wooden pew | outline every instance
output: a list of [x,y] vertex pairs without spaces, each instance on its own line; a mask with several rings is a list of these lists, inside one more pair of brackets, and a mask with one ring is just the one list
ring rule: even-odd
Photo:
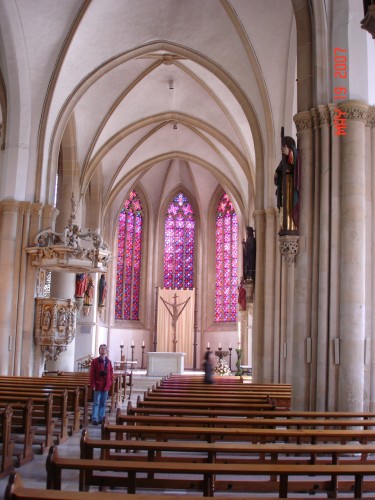
[[[178,402],[174,401],[169,401],[164,399],[158,400],[143,400],[138,396],[137,403],[137,407],[157,408],[159,409],[164,408],[175,409],[179,408],[190,409],[199,409],[203,410],[212,409],[228,409],[238,408],[239,404],[238,402],[227,402],[225,397],[221,400],[205,401],[182,401]],[[272,410],[274,407],[273,403],[269,402],[257,402],[253,403],[249,402],[245,402],[240,404],[242,410],[246,411],[257,410]]]
[[299,429],[279,428],[263,429],[265,428],[231,427],[209,427],[197,426],[185,427],[181,426],[177,427],[170,426],[146,425],[125,425],[108,424],[104,422],[102,426],[102,439],[110,439],[112,432],[118,440],[124,435],[129,439],[137,439],[152,438],[165,441],[173,439],[186,440],[204,441],[212,443],[218,441],[238,441],[257,443],[273,442],[277,440],[285,442],[289,442],[315,444],[321,442],[331,442],[346,443],[354,441],[364,444],[375,441],[375,430],[361,429],[362,430],[352,429]]
[[11,428],[12,422],[13,410],[11,405],[7,405],[5,408],[0,410],[0,444],[1,448],[0,459],[0,477],[3,477],[7,475],[13,467],[13,460],[14,438],[11,437]]
[[[11,434],[14,439],[13,455],[16,461],[14,465],[19,466],[33,460],[34,456],[32,449],[35,433],[35,429],[32,425],[32,418],[33,404],[31,399],[30,399],[23,403],[12,403],[12,408],[13,412],[11,426]],[[3,402],[0,401],[0,409],[5,410],[9,403]]]
[[[77,459],[60,457],[56,445],[50,449],[47,461],[47,489],[61,489],[62,471],[67,470],[79,470],[79,491],[88,490],[90,486],[127,488],[127,493],[135,494],[138,486],[144,488],[180,489],[202,491],[205,496],[213,496],[214,491],[247,491],[278,492],[280,498],[287,497],[290,492],[311,489],[319,485],[319,491],[325,491],[331,496],[337,496],[337,490],[354,491],[354,498],[361,498],[364,491],[374,491],[375,483],[371,478],[374,474],[374,466],[365,463],[357,464],[301,464],[297,465],[271,464],[239,464],[193,463],[101,460],[93,459]],[[344,481],[341,476],[348,476],[354,479]],[[271,479],[276,475],[280,478],[277,482]],[[314,476],[312,480],[300,476]],[[320,480],[317,476],[323,476],[328,479]],[[237,481],[234,476],[244,476]],[[128,473],[126,477],[117,473]],[[221,476],[230,476],[229,480]],[[299,476],[298,480],[290,478]],[[174,476],[185,476],[180,479]],[[141,480],[138,474],[142,474]]]
[[[4,401],[9,397],[13,398],[15,397],[20,398],[20,402],[26,399],[31,399],[35,402],[35,398],[42,398],[49,395],[52,396],[52,417],[55,419],[55,423],[53,433],[56,443],[59,444],[65,441],[68,437],[68,418],[67,407],[68,391],[62,388],[58,389],[41,388],[37,387],[33,388],[27,387],[21,389],[21,386],[15,390],[14,386],[8,388],[0,387],[0,398]],[[32,416],[33,425],[38,425],[39,421],[39,409],[34,404],[33,418]],[[41,417],[43,423],[45,420],[45,413],[43,409]],[[35,434],[39,434],[37,430]]]
[[[55,490],[45,490],[38,488],[25,487],[19,472],[12,472],[9,477],[8,483],[5,492],[4,500],[88,500],[87,492]],[[90,492],[89,496],[90,500],[113,500],[114,495],[110,492]],[[194,495],[187,495],[168,495],[168,500],[203,500],[204,496]],[[132,496],[132,500],[150,500],[150,494],[136,494]],[[116,493],[116,499],[125,500],[129,498],[127,493]],[[165,495],[152,494],[152,500],[165,500]],[[252,497],[253,500],[271,500],[271,497],[262,496],[261,498]],[[221,500],[233,500],[233,496],[220,496]],[[248,497],[242,497],[236,496],[236,500],[248,500]],[[301,498],[294,497],[294,500],[303,500]]]
[[226,416],[230,417],[269,418],[323,418],[327,419],[332,418],[344,418],[366,420],[375,420],[375,412],[360,412],[338,411],[331,412],[325,411],[290,411],[286,412],[282,410],[259,410],[243,409],[237,405],[237,407],[233,406],[226,408],[211,409],[203,408],[197,408],[169,407],[158,407],[134,406],[130,401],[127,406],[127,413],[130,415],[155,415],[196,416],[219,417]]
[[[114,373],[114,381],[109,391],[109,412],[114,411],[121,402],[123,397],[123,373]],[[62,377],[60,378],[79,381],[83,381],[89,386],[89,372],[66,372],[62,371],[57,373],[57,378]],[[90,388],[89,398],[92,402],[92,393]]]
[[[80,444],[80,458],[95,458],[121,460],[175,461],[183,462],[230,463],[328,463],[337,464],[343,457],[346,463],[357,463],[361,461],[374,464],[375,459],[368,456],[375,452],[375,443],[369,444],[323,444],[305,445],[278,443],[257,444],[247,443],[227,443],[217,442],[213,443],[190,441],[170,441],[101,439],[90,438],[87,429],[83,429]],[[95,456],[95,450],[99,451],[99,456]]]
[[23,388],[30,387],[34,388],[34,387],[59,390],[68,390],[67,411],[70,418],[68,425],[71,433],[78,432],[83,426],[88,424],[88,387],[86,383],[76,381],[62,380],[56,377],[34,377],[12,376],[0,376],[0,386],[10,387],[19,385]]
[[139,425],[158,425],[181,426],[219,427],[276,428],[294,428],[298,429],[309,428],[321,428],[325,429],[330,428],[339,429],[360,428],[375,429],[375,420],[361,420],[349,418],[345,419],[321,418],[317,417],[303,418],[267,418],[262,416],[253,418],[247,417],[218,417],[214,418],[210,417],[190,416],[132,415],[123,412],[118,408],[116,414],[116,424]]
[[53,394],[46,394],[45,396],[33,397],[31,398],[30,395],[24,396],[18,394],[12,396],[8,395],[4,396],[0,394],[0,403],[7,403],[11,404],[18,403],[25,403],[31,399],[33,404],[32,419],[32,426],[36,428],[33,444],[40,446],[42,453],[45,448],[51,446],[54,441],[54,430],[55,422],[53,419]]

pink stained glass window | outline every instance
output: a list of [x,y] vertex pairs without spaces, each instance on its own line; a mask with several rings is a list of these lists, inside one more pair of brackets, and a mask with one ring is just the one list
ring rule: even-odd
[[215,322],[231,322],[236,321],[237,315],[237,292],[238,270],[238,225],[237,216],[230,200],[227,194],[224,194],[219,201],[216,213],[216,275],[215,298]]
[[119,216],[118,225],[118,245],[117,268],[116,290],[115,319],[124,320],[139,320],[139,306],[140,284],[143,216],[141,202],[136,192],[132,191],[129,195]]
[[180,192],[174,199],[168,207],[165,219],[164,254],[164,287],[168,288],[187,289],[192,289],[194,286],[194,259],[195,237],[195,217],[193,209],[187,198]]

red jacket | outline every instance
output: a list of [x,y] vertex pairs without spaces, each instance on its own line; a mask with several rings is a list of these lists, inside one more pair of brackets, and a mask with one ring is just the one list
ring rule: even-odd
[[[90,387],[94,390],[104,391],[108,391],[113,383],[113,369],[111,361],[105,356],[104,361],[100,356],[92,360],[90,367]],[[101,375],[102,371],[106,371],[106,375]]]

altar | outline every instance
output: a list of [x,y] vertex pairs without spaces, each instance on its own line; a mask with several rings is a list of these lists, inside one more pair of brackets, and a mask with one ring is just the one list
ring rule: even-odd
[[147,369],[147,376],[165,376],[171,374],[180,374],[184,373],[184,361],[185,353],[181,352],[148,352]]

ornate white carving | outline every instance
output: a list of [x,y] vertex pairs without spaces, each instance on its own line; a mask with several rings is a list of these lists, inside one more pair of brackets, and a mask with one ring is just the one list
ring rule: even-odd
[[299,236],[295,235],[289,235],[285,235],[279,236],[279,248],[282,255],[286,263],[289,265],[293,264],[298,253],[299,247]]
[[50,228],[42,231],[37,234],[34,240],[35,246],[26,249],[27,253],[32,255],[32,264],[41,268],[46,268],[52,270],[64,270],[77,273],[82,272],[105,272],[111,254],[107,245],[98,233],[87,230],[84,234],[74,222],[70,218],[68,224],[62,233],[57,233]]
[[57,360],[62,351],[66,350],[66,346],[75,338],[76,330],[76,303],[70,299],[36,298],[36,304],[35,327],[34,336],[35,344],[40,346],[45,353],[48,359]]

